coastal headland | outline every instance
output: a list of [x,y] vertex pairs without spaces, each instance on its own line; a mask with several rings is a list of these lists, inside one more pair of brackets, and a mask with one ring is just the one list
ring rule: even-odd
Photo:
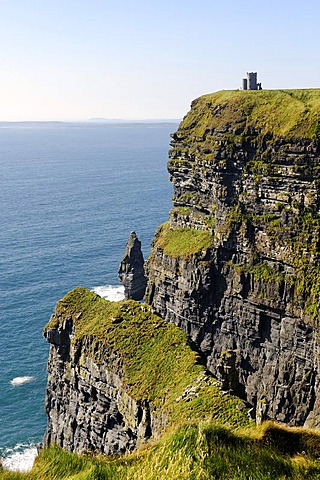
[[221,91],[196,99],[172,138],[168,167],[174,190],[173,203],[168,222],[157,229],[146,265],[147,287],[144,304],[131,300],[110,303],[84,288],[77,287],[59,301],[43,333],[50,344],[46,406],[48,421],[43,448],[29,476],[1,471],[1,478],[60,479],[188,479],[192,478],[243,479],[318,478],[320,474],[320,343],[319,328],[320,312],[320,89],[304,90]]

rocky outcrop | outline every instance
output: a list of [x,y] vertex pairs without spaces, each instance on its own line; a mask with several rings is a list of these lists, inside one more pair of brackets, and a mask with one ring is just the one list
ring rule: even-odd
[[[320,425],[320,339],[319,334],[320,262],[320,182],[319,91],[220,92],[197,99],[173,137],[168,168],[174,188],[173,205],[169,223],[158,229],[147,265],[148,282],[146,300],[160,316],[177,325],[190,335],[206,359],[208,369],[219,377],[225,387],[231,389],[251,404],[257,420],[270,418],[296,425]],[[174,238],[184,239],[176,245]]]
[[70,451],[83,452],[96,451],[108,454],[120,454],[135,449],[150,439],[157,439],[166,427],[191,418],[195,411],[204,419],[219,419],[223,417],[228,424],[246,426],[249,422],[244,403],[221,391],[220,384],[204,368],[197,353],[190,347],[187,336],[173,324],[169,324],[159,317],[153,314],[150,307],[134,301],[110,302],[83,288],[77,287],[58,302],[54,313],[44,331],[45,337],[50,344],[46,398],[47,427],[43,442],[44,446],[55,444]]
[[125,253],[122,259],[119,267],[118,276],[120,281],[125,288],[125,298],[139,301],[143,299],[145,292],[147,281],[144,270],[144,260],[141,248],[141,244],[135,232],[131,232],[126,246]]

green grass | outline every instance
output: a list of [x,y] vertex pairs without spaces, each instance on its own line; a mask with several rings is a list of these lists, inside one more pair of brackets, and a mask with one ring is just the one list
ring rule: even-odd
[[[268,422],[265,426],[246,432],[235,433],[229,429],[214,423],[190,421],[192,422],[178,426],[170,430],[158,441],[137,452],[118,458],[95,456],[82,456],[66,452],[56,447],[51,447],[43,451],[37,459],[31,474],[2,474],[2,480],[170,480],[281,480],[288,479],[297,480],[320,479],[319,447],[320,435],[309,430],[285,428]],[[290,445],[289,453],[283,453],[283,438],[288,442],[292,441],[295,448]],[[317,450],[309,445],[318,445]]]
[[209,231],[198,230],[189,228],[171,228],[169,222],[165,222],[158,230],[155,236],[155,245],[162,250],[165,255],[177,258],[188,258],[199,252],[207,250],[213,246],[213,237],[211,232]]
[[195,137],[203,137],[206,132],[221,128],[229,124],[237,124],[243,131],[236,135],[232,133],[230,139],[236,142],[241,140],[249,134],[252,127],[263,135],[270,134],[275,138],[297,138],[312,139],[319,133],[320,107],[320,89],[309,89],[307,90],[274,90],[252,91],[221,91],[203,96],[193,102],[191,111],[186,116],[179,127],[180,133],[189,132]]

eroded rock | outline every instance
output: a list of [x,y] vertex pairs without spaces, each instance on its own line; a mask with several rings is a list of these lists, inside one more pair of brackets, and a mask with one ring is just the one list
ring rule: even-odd
[[145,292],[147,281],[144,270],[144,260],[141,248],[141,244],[135,232],[131,232],[126,246],[125,253],[122,259],[119,267],[118,276],[120,281],[125,288],[125,298],[139,301],[143,299]]

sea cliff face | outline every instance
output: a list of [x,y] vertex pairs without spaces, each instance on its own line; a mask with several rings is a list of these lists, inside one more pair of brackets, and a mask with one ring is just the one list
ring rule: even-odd
[[51,346],[48,362],[48,377],[46,401],[46,410],[48,417],[48,424],[43,442],[45,446],[56,444],[70,451],[82,452],[95,451],[108,454],[120,454],[133,449],[138,446],[155,433],[157,426],[151,413],[148,401],[137,401],[126,392],[123,384],[121,366],[121,358],[115,355],[112,360],[112,366],[106,366],[105,361],[108,356],[106,348],[92,337],[86,337],[72,344],[69,339],[73,336],[74,327],[72,319],[68,317],[62,320],[57,329],[51,329],[46,332],[46,337]]
[[173,136],[168,168],[174,188],[173,205],[168,223],[160,227],[155,237],[147,267],[148,282],[146,300],[161,317],[177,325],[189,334],[206,359],[208,369],[219,377],[225,388],[229,388],[251,404],[256,419],[270,418],[296,425],[320,425],[320,387],[319,380],[320,358],[319,323],[320,313],[320,215],[320,139],[319,132],[320,106],[320,90],[300,91],[220,92],[197,99]]

